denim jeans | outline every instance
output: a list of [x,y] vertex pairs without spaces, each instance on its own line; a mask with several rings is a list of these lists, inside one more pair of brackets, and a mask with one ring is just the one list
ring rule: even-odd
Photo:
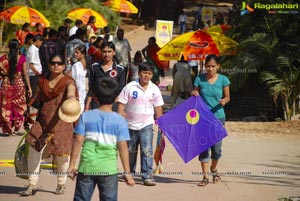
[[[222,152],[221,148],[222,144],[222,140],[218,142],[212,146],[208,149],[203,152],[199,155],[199,161],[204,162],[208,162],[210,159],[210,149],[211,151],[211,158],[215,160],[219,160],[220,159],[222,154],[220,153]],[[219,120],[222,124],[223,126],[225,123],[225,118],[221,118],[223,119],[219,119]]]
[[185,33],[185,29],[186,23],[184,22],[180,22],[179,27],[180,25],[180,34],[181,34]]
[[140,173],[136,173],[136,163],[137,159],[138,147],[140,145],[141,167],[141,173],[143,180],[147,179],[152,178],[153,168],[152,169],[153,161],[153,125],[149,125],[139,130],[133,130],[129,129],[130,135],[130,140],[128,143],[129,154],[130,166],[130,171],[133,173],[138,174]]
[[82,173],[78,173],[76,183],[76,185],[74,197],[74,201],[90,201],[92,197],[94,190],[96,184],[98,186],[99,194],[99,200],[104,201],[117,201],[118,185],[118,176],[117,174],[113,175],[102,176],[96,175],[85,175]]

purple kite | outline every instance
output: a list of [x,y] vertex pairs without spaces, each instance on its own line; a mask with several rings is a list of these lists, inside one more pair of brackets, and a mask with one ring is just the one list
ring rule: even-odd
[[192,96],[187,100],[182,103],[172,110],[160,117],[157,121],[159,127],[167,137],[181,157],[186,164],[188,162],[198,155],[227,136],[227,133],[225,128],[221,123],[214,115],[200,96]]

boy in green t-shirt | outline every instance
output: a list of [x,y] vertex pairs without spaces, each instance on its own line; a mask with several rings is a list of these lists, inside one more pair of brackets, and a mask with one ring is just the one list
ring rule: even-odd
[[[95,98],[100,104],[99,108],[87,111],[82,114],[74,130],[75,134],[75,138],[71,155],[69,170],[68,171],[72,179],[77,176],[74,200],[91,200],[95,185],[98,186],[101,201],[113,201],[117,200],[118,182],[117,155],[118,150],[120,156],[125,174],[124,174],[127,185],[133,186],[135,183],[131,175],[126,173],[130,173],[129,160],[129,156],[127,142],[130,138],[126,121],[122,116],[112,111],[112,105],[115,101],[118,95],[118,84],[112,77],[102,77],[94,84],[94,90]],[[81,149],[81,155],[78,170],[78,174],[76,173],[75,164],[79,154]]]

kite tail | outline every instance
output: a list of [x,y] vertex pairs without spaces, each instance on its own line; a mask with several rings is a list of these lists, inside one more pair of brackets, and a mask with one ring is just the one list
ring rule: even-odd
[[154,172],[155,175],[160,174],[163,172],[164,168],[161,163],[159,163]]
[[162,162],[162,157],[165,147],[165,142],[164,135],[160,129],[158,130],[157,139],[157,143],[154,156],[154,160],[156,164],[157,168],[156,166],[155,174],[159,174],[162,173],[163,169]]

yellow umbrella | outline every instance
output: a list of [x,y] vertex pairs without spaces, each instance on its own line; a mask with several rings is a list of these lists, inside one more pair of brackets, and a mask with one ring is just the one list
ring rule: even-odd
[[90,16],[95,16],[96,20],[95,26],[98,28],[100,28],[104,27],[108,24],[106,19],[99,13],[98,12],[88,8],[76,8],[69,11],[67,17],[75,21],[75,20],[79,19],[83,21],[83,23],[87,24],[88,21]]
[[232,28],[230,27],[232,26],[224,24],[222,25],[217,25],[211,26],[207,28],[203,29],[206,31],[213,32],[218,32],[223,33]]
[[110,0],[104,3],[104,4],[108,6],[113,10],[117,12],[124,13],[130,13],[134,14],[138,13],[138,9],[130,2],[125,0]]
[[40,23],[43,27],[49,27],[50,25],[50,23],[43,14],[36,10],[27,6],[14,6],[10,8],[2,11],[0,14],[0,19],[5,20],[3,21],[9,22],[15,24],[19,24],[30,23],[31,26],[35,26],[36,23]]
[[215,32],[200,30],[196,31],[190,32],[180,35],[169,42],[164,46],[161,49],[157,54],[160,60],[179,60],[182,55],[184,56],[185,60],[204,60],[207,54],[212,54],[221,55],[232,54],[232,48],[238,44],[237,42],[229,38],[220,32]]

